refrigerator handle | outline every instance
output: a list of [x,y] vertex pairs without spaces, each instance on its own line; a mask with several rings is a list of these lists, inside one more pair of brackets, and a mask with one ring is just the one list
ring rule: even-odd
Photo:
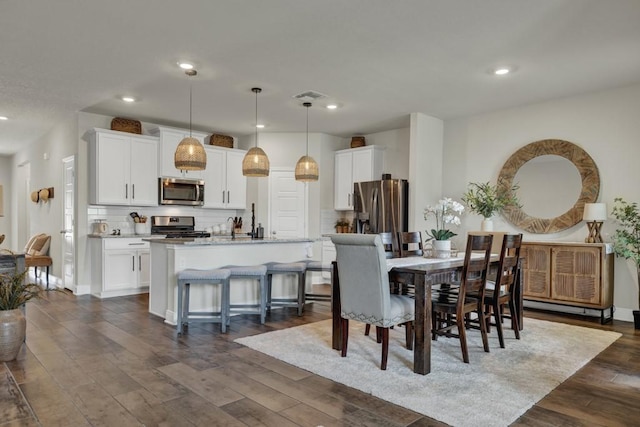
[[371,215],[370,216],[370,228],[376,232],[374,233],[380,233],[379,227],[379,219],[378,215],[379,215],[378,209],[379,207],[378,202],[378,197],[379,195],[378,188],[374,188],[372,194],[372,205],[370,211]]

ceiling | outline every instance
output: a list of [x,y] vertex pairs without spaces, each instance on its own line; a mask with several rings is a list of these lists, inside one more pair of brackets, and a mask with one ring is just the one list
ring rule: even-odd
[[[443,119],[460,117],[640,82],[640,1],[636,0],[285,0],[108,0],[0,0],[0,115],[10,119],[0,122],[0,154],[11,154],[33,142],[70,114],[82,111],[184,127],[189,125],[189,85],[193,87],[193,128],[240,136],[255,132],[255,97],[250,88],[257,86],[263,89],[258,99],[260,121],[267,122],[266,132],[305,131],[307,110],[292,96],[312,89],[326,95],[309,110],[309,130],[345,137],[408,126],[408,113],[419,112]],[[194,62],[199,75],[190,79],[175,64],[181,59]],[[517,68],[513,73],[500,77],[491,74],[492,69],[503,64]],[[139,101],[128,105],[118,99],[128,93]],[[320,107],[335,101],[342,107],[332,111]]]

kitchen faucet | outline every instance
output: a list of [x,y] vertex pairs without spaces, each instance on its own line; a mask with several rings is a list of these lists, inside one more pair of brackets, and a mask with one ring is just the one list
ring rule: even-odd
[[234,240],[235,240],[235,229],[236,225],[235,221],[233,217],[228,217],[226,221],[228,222],[230,220],[232,221],[231,232],[231,239]]
[[251,223],[251,239],[255,239],[255,203],[252,203],[251,208],[252,212]]

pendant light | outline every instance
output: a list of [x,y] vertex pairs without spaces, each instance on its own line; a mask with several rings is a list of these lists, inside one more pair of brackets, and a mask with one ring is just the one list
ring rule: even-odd
[[[189,137],[185,137],[177,146],[174,156],[174,164],[177,169],[184,171],[196,171],[206,169],[207,157],[203,146],[198,139],[192,137],[192,86],[190,83],[190,96],[189,119]],[[195,69],[185,70],[185,74],[190,77],[197,75],[197,71]]]
[[309,182],[317,181],[319,177],[319,170],[317,162],[313,158],[309,156],[309,108],[313,105],[307,101],[302,105],[307,108],[306,131],[306,155],[301,157],[296,164],[295,173],[295,177],[296,181]]
[[255,107],[256,123],[255,137],[256,145],[247,152],[243,160],[242,167],[243,176],[256,177],[269,177],[269,160],[266,154],[262,149],[258,147],[258,103],[257,98],[262,89],[260,88],[252,88],[252,90],[256,95]]

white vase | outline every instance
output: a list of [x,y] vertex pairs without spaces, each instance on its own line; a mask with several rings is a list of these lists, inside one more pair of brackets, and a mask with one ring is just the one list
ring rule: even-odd
[[436,258],[449,258],[451,254],[451,240],[433,240],[432,245],[434,254],[432,255]]
[[484,218],[481,223],[481,231],[493,231],[493,221],[490,219],[492,218]]

